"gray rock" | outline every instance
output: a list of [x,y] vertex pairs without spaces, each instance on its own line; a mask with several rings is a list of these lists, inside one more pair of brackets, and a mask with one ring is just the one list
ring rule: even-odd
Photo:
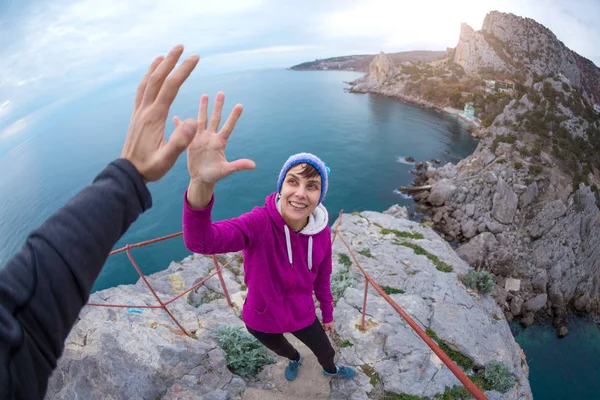
[[533,313],[527,313],[521,318],[520,322],[522,326],[528,327],[532,325],[535,321],[535,317]]
[[524,301],[520,297],[516,296],[511,300],[510,311],[513,316],[518,316],[521,314],[523,307]]
[[545,293],[547,288],[548,280],[548,275],[546,270],[538,270],[537,274],[535,276],[532,280],[531,282],[535,290]]
[[501,224],[495,221],[490,219],[486,219],[485,222],[487,229],[494,234],[496,234],[500,233],[504,230],[504,226]]
[[563,325],[563,326],[560,327],[557,332],[557,336],[560,338],[564,337],[568,335],[568,327]]
[[514,189],[515,193],[519,195],[523,193],[527,190],[528,187],[525,185],[518,184],[514,184],[513,187],[513,191]]
[[482,178],[485,183],[492,184],[492,185],[497,183],[498,182],[498,178],[496,174],[492,171],[486,171],[482,176]]
[[432,188],[428,198],[427,199],[428,202],[435,206],[441,206],[455,193],[457,189],[455,185],[450,180],[444,179],[435,183]]
[[492,233],[486,232],[478,235],[465,244],[456,249],[456,254],[464,260],[471,266],[475,268],[480,266],[486,258],[489,252],[493,250],[497,243],[497,241]]
[[475,213],[475,205],[471,203],[465,205],[465,213],[467,217],[472,217]]
[[524,310],[527,312],[534,313],[542,309],[546,304],[548,297],[546,293],[542,293],[544,294],[540,294],[529,300],[524,304]]
[[459,220],[463,219],[464,213],[462,210],[458,209],[456,209],[451,215],[454,219]]
[[508,292],[500,285],[496,285],[492,293],[491,294],[494,299],[495,299],[497,304],[501,307],[506,303],[508,295]]
[[465,219],[461,225],[461,227],[462,231],[465,238],[469,239],[473,237],[477,234],[477,227],[474,221],[470,219],[466,220]]
[[517,207],[518,197],[504,180],[500,179],[497,185],[495,195],[494,193],[493,199],[492,216],[501,223],[508,224],[512,223]]
[[426,199],[429,197],[429,192],[427,191],[422,191],[418,193],[417,192],[414,196],[413,194],[413,199],[418,202]]
[[538,182],[532,182],[527,188],[525,192],[521,195],[520,199],[520,203],[519,205],[521,209],[525,209],[528,205],[532,203],[533,201],[539,194],[537,183]]
[[486,232],[487,228],[485,223],[482,222],[477,225],[477,232],[480,233]]
[[466,197],[465,202],[468,204],[472,203],[475,197],[475,195],[473,193],[469,192]]
[[429,179],[436,179],[438,176],[437,169],[434,167],[429,167],[426,169],[425,176]]
[[400,206],[396,204],[397,205],[393,205],[383,212],[385,214],[394,216],[396,218],[404,219],[408,219],[408,211],[406,207],[404,206]]
[[566,213],[566,205],[560,200],[555,200],[545,205],[538,215],[534,219],[528,228],[531,238],[538,238],[542,236],[553,227],[556,222],[556,219],[562,216]]

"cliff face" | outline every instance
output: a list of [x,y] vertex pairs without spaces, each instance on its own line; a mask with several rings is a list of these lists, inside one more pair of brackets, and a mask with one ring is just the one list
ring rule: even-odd
[[589,107],[583,108],[582,97],[563,75],[537,82],[525,96],[511,101],[490,128],[486,129],[475,153],[456,165],[448,164],[442,168],[425,167],[418,184],[432,185],[431,189],[415,195],[416,200],[431,208],[431,217],[425,217],[426,222],[442,232],[447,240],[464,243],[456,252],[474,267],[485,268],[494,273],[501,287],[507,278],[516,278],[522,281],[519,290],[497,290],[496,297],[509,319],[520,316],[525,324],[533,323],[534,315],[553,318],[560,336],[567,334],[566,320],[569,309],[587,313],[600,313],[599,251],[600,247],[600,212],[596,196],[591,185],[598,181],[597,143],[600,133],[600,126]]
[[569,49],[547,28],[531,19],[520,17],[510,14],[493,11],[486,15],[481,31],[476,32],[466,24],[462,24],[460,37],[454,56],[454,62],[462,66],[468,74],[478,73],[481,69],[490,68],[496,71],[517,77],[524,81],[532,82],[534,76],[540,76],[550,74],[561,74],[568,78],[572,85],[579,89],[583,89],[587,95],[596,102],[600,102],[600,90],[599,86],[600,70],[590,61]]
[[[600,70],[590,61],[570,50],[547,28],[530,19],[492,11],[486,17],[480,32],[463,23],[457,47],[450,51],[447,58],[428,64],[401,65],[383,81],[369,75],[354,83],[352,91],[384,94],[427,106],[463,108],[458,104],[472,102],[484,128],[475,133],[482,138],[475,153],[456,165],[449,164],[438,169],[426,164],[415,184],[432,187],[413,196],[431,213],[423,220],[443,234],[446,240],[460,242],[459,254],[474,267],[487,269],[495,273],[500,288],[510,279],[520,279],[519,289],[496,290],[495,296],[509,320],[519,316],[524,324],[532,324],[535,316],[553,318],[560,336],[567,334],[566,317],[569,311],[600,313],[600,281],[596,254],[600,245],[596,238],[598,215],[597,188],[600,184],[600,117],[593,109],[593,101],[600,102]],[[492,80],[500,81],[509,77],[518,84],[499,89]]]
[[461,26],[461,31],[459,41],[455,49],[453,61],[464,69],[467,74],[476,74],[482,68],[490,68],[497,71],[504,71],[510,73],[514,72],[513,68],[502,60],[499,55],[495,52],[485,39],[481,33],[476,32],[468,25],[464,23]]
[[[306,363],[299,379],[291,384],[283,379],[284,361],[264,366],[255,378],[243,378],[227,367],[227,356],[216,340],[215,329],[225,326],[244,328],[239,315],[247,291],[242,287],[243,265],[235,253],[225,257],[234,259],[232,266],[224,271],[225,280],[235,305],[234,309],[228,308],[217,278],[169,306],[192,338],[174,332],[172,323],[163,310],[121,309],[86,306],[67,340],[67,346],[49,385],[47,399],[102,399],[109,395],[114,399],[147,398],[191,399],[292,398],[319,398],[352,399],[383,398],[385,392],[430,397],[441,394],[460,383],[382,297],[371,289],[367,301],[366,331],[359,330],[363,302],[364,278],[355,265],[348,266],[349,253],[338,237],[333,246],[333,294],[338,297],[334,312],[336,335],[333,340],[338,353],[338,363],[355,367],[358,376],[348,381],[330,381],[323,377],[312,354],[306,350],[303,354]],[[406,211],[395,207],[389,214],[370,212],[343,215],[339,230],[355,252],[361,265],[419,325],[461,355],[467,373],[479,372],[493,360],[503,363],[516,380],[506,393],[486,391],[489,399],[531,399],[527,365],[522,351],[514,339],[500,309],[491,297],[466,288],[460,278],[466,274],[468,266],[435,232],[405,218]],[[161,298],[168,299],[209,274],[213,262],[209,257],[193,255],[178,263],[172,263],[167,270],[150,276],[149,280]],[[97,303],[152,305],[156,302],[142,283],[125,285],[95,293],[90,300]],[[448,272],[439,271],[440,264],[445,267]]]
[[376,56],[369,66],[369,82],[374,85],[380,85],[384,83],[387,79],[391,77],[394,73],[395,68],[394,63],[391,58],[386,54],[382,52],[377,56]]

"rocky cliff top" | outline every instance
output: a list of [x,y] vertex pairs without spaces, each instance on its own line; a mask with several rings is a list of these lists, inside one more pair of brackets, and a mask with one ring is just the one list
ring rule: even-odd
[[455,50],[453,61],[462,66],[467,74],[476,74],[482,70],[489,69],[511,76],[522,82],[531,82],[538,76],[560,73],[567,77],[575,88],[584,90],[586,95],[600,103],[600,69],[589,60],[579,55],[565,46],[549,29],[532,19],[519,17],[513,14],[492,11],[486,15],[481,31],[475,31],[466,24],[462,25],[460,38]]
[[[307,362],[296,381],[291,384],[283,380],[284,359],[263,367],[255,378],[244,378],[229,368],[226,353],[218,344],[214,331],[220,327],[244,327],[238,314],[246,293],[243,284],[243,260],[236,254],[225,255],[234,261],[232,267],[224,271],[225,281],[236,305],[233,310],[227,306],[216,278],[171,305],[170,309],[194,337],[178,334],[169,318],[162,310],[85,307],[67,340],[67,346],[49,385],[47,399],[69,399],[76,395],[81,398],[148,399],[164,398],[182,399],[321,398],[352,399],[383,398],[385,393],[430,396],[459,389],[460,383],[390,306],[372,288],[368,291],[366,332],[359,329],[363,298],[364,279],[350,258],[347,250],[338,238],[333,247],[334,270],[332,284],[337,301],[334,315],[337,334],[334,338],[338,362],[356,368],[357,376],[351,381],[330,381],[322,377],[312,354],[304,353]],[[400,217],[372,212],[344,214],[340,228],[343,237],[356,252],[361,265],[419,325],[447,349],[466,371],[481,382],[484,367],[496,360],[505,365],[515,381],[504,394],[489,389],[485,394],[491,399],[514,399],[531,398],[527,366],[523,353],[513,338],[501,310],[491,297],[466,288],[461,280],[469,266],[433,231],[405,218],[406,212],[397,207],[389,212]],[[212,267],[211,258],[193,255],[148,278],[159,295],[165,300],[180,292],[208,274]],[[90,300],[98,303],[155,304],[155,300],[142,283],[125,285],[94,293]]]

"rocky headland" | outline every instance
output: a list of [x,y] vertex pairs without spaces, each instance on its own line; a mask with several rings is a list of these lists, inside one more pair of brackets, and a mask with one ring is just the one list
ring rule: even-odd
[[467,104],[474,108],[471,120],[480,122],[481,128],[472,133],[481,139],[475,152],[455,165],[450,163],[438,168],[429,162],[417,163],[415,187],[406,188],[427,214],[421,221],[437,230],[448,242],[458,243],[457,253],[475,269],[491,271],[495,276],[496,288],[493,294],[508,320],[518,317],[523,325],[531,325],[537,319],[551,318],[559,336],[568,334],[567,318],[570,313],[595,317],[600,311],[600,253],[598,195],[600,140],[600,69],[590,61],[570,50],[547,28],[530,19],[494,11],[487,15],[480,32],[463,23],[458,44],[443,58],[430,63],[405,63],[398,65],[383,53],[372,61],[368,75],[351,84],[351,91],[381,94],[442,110],[459,110]]

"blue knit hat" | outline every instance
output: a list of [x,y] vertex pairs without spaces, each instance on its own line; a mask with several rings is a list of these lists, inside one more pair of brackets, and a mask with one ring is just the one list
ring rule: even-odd
[[277,186],[277,192],[280,193],[284,179],[289,169],[298,164],[307,163],[313,166],[320,174],[322,183],[321,186],[321,193],[319,203],[321,203],[325,198],[328,187],[328,177],[330,170],[323,161],[316,156],[310,153],[299,153],[289,157],[283,166],[279,175]]

